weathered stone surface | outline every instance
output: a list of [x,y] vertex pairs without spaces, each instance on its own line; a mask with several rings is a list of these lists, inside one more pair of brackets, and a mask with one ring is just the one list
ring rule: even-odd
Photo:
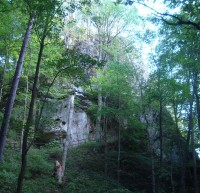
[[[70,132],[70,136],[68,136],[68,140],[69,139],[72,146],[89,141],[94,139],[94,125],[87,114],[83,109],[86,109],[91,102],[87,101],[85,97],[81,94],[80,89],[79,92],[76,91],[77,96],[75,96],[75,101],[80,100],[80,96],[84,101],[80,108],[77,108],[77,107],[73,109],[73,117],[72,124],[71,128],[69,128]],[[69,103],[70,95],[68,98],[61,100],[53,100],[49,101],[44,113],[45,117],[49,117],[52,121],[51,120],[51,124],[45,124],[45,126],[43,126],[43,130],[45,127],[45,132],[46,134],[50,133],[54,133],[54,137],[52,138],[57,138],[61,139],[66,137],[68,128],[69,115],[70,107]]]

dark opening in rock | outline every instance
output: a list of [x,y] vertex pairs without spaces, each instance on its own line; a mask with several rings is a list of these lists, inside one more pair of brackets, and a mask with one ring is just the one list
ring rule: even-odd
[[64,121],[62,121],[62,125],[65,125],[67,123]]

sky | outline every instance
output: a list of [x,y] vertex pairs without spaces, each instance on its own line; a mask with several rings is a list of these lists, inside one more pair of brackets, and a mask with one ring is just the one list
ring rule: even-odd
[[[155,48],[158,43],[159,43],[159,39],[160,38],[156,37],[155,38],[151,43],[147,43],[143,42],[142,45],[142,56],[145,68],[147,74],[149,74],[154,68],[150,61],[149,60],[149,54],[155,54]],[[144,18],[145,25],[142,30],[144,31],[147,30],[153,31],[156,34],[158,32],[159,26],[156,25],[151,22],[146,21],[145,18],[146,18],[153,15],[154,11],[152,9],[148,8],[143,5],[139,4],[135,4],[135,5],[138,10],[138,14]],[[153,8],[155,10],[160,12],[164,12],[167,10],[166,6],[161,2],[163,1],[156,1],[154,2],[152,1],[148,3],[148,6]]]
[[[154,10],[160,13],[167,13],[172,14],[177,13],[180,11],[180,7],[178,7],[175,9],[169,9],[163,2],[163,0],[151,0],[153,1],[148,1],[147,6],[151,8],[148,8],[143,5],[139,4],[135,4],[136,7],[140,16],[145,17],[151,16],[155,13]],[[153,22],[148,22],[146,21],[144,30],[150,29],[150,30],[154,31],[156,37],[155,38],[151,44],[149,44],[143,43],[143,59],[148,73],[149,73],[156,68],[151,64],[151,63],[148,58],[149,54],[156,54],[155,51],[156,44],[157,46],[159,42],[159,38],[158,35],[156,35],[159,29],[159,26],[152,23]]]

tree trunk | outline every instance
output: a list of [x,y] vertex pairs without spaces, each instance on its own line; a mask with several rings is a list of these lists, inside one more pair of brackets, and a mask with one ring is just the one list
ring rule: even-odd
[[187,141],[187,147],[189,147],[191,135],[193,127],[193,104],[194,100],[193,102],[194,98],[194,94],[193,93],[190,100],[189,109],[188,124],[188,128],[187,139],[186,143]]
[[193,169],[194,183],[194,187],[195,191],[193,192],[198,193],[199,193],[198,188],[199,190],[198,183],[197,169],[197,165],[196,161],[197,157],[196,156],[197,154],[195,150],[194,134],[194,127],[192,127],[191,136],[191,144],[193,159]]
[[149,140],[148,141],[149,150],[151,155],[151,173],[152,189],[152,193],[156,193],[156,176],[154,155],[153,148],[153,144],[154,142],[150,135],[148,131],[149,126],[149,122],[147,118],[147,114],[146,116],[144,101],[145,101],[143,93],[143,87],[141,82],[139,82],[140,93],[141,97],[141,108],[143,113],[144,119],[146,123],[146,129],[147,135]]
[[[178,106],[174,98],[173,103],[173,111],[174,117],[176,128],[176,137],[178,140],[178,144],[177,144],[179,149],[180,155],[181,156],[180,159],[181,162],[180,167],[180,188],[179,192],[181,193],[185,193],[186,192],[185,185],[185,174],[186,166],[185,161],[186,163],[185,153],[186,151],[184,146],[183,148],[180,142],[180,136],[178,124],[178,118],[177,114],[178,116],[177,106]],[[171,160],[171,180],[172,188],[172,192],[175,192],[175,188],[173,184],[173,172],[172,174],[173,164]],[[172,158],[171,159],[172,161]]]
[[19,57],[16,68],[15,73],[10,91],[9,97],[7,102],[6,109],[4,114],[3,121],[1,126],[0,137],[0,162],[2,161],[4,149],[5,149],[6,137],[9,125],[9,123],[13,107],[15,98],[16,97],[16,93],[18,86],[21,73],[23,66],[25,55],[27,48],[29,40],[31,34],[31,30],[33,25],[34,19],[31,15],[28,24],[28,25],[24,38]]
[[179,136],[179,132],[178,121],[178,117],[177,114],[178,116],[177,107],[178,105],[176,103],[174,99],[173,102],[173,111],[176,128],[176,133],[178,138]]
[[160,99],[159,104],[160,102],[159,107],[160,105],[159,109],[160,107],[159,112],[159,126],[160,140],[160,172],[162,172],[162,166],[163,162],[162,164],[163,160],[163,135],[162,120],[162,113],[163,109],[162,104],[162,96],[160,96]]
[[62,173],[62,178],[59,179],[59,183],[61,183],[64,176],[65,169],[67,157],[69,146],[71,142],[71,130],[73,121],[74,107],[75,94],[73,95],[71,95],[69,99],[69,109],[67,125],[67,134],[65,140],[64,138],[63,146],[62,163],[63,172]]
[[[118,111],[119,109],[118,114],[118,149],[117,164],[117,179],[118,189],[120,185],[121,168],[121,162],[120,164],[121,160],[121,123],[120,125],[121,120],[119,120],[123,117],[120,116],[121,102],[120,92],[118,89]],[[119,77],[118,79],[119,74],[117,72],[117,85],[119,85]]]
[[148,130],[149,126],[149,122],[145,113],[145,109],[144,112],[144,118],[146,123],[146,127],[147,135],[149,140],[148,143],[149,149],[151,156],[151,170],[152,190],[153,193],[156,193],[156,174],[155,165],[155,161],[153,147],[154,141],[152,137],[150,135]]
[[108,148],[107,135],[107,117],[104,118],[105,120],[104,119],[105,123],[105,128],[104,126],[105,132],[105,152],[104,150],[105,158],[105,166],[104,170],[106,177],[108,173],[108,159],[107,161],[108,154],[107,156],[108,152]]
[[102,134],[101,131],[101,123],[102,115],[101,117],[102,103],[103,105],[102,98],[101,89],[99,89],[98,98],[98,108],[97,112],[96,127],[96,133],[94,134],[96,134],[95,138],[96,136],[96,141],[101,141]]
[[[107,156],[108,152],[108,143],[107,138],[108,126],[107,122],[108,124],[108,119],[106,115],[104,113],[104,119],[103,117],[104,122],[103,126],[104,136],[105,149],[104,150],[105,157],[104,157],[105,159],[105,163],[104,170],[106,177],[108,173],[108,162],[107,158],[108,154]],[[106,105],[106,98],[105,96],[104,103],[104,108]],[[107,181],[106,182],[107,184]]]
[[[175,193],[174,179],[173,174],[173,163],[172,152],[171,150],[170,157],[170,174],[171,188],[171,193]],[[173,149],[173,143],[172,145],[172,151]]]
[[188,158],[188,153],[190,141],[191,133],[193,125],[193,114],[192,116],[193,104],[194,96],[193,93],[190,99],[189,106],[188,124],[188,130],[187,134],[186,145],[184,149],[183,156],[181,175],[180,182],[180,193],[186,193],[185,176],[186,178],[186,170]]
[[181,171],[180,186],[179,192],[182,193],[186,193],[186,188],[185,179],[186,165],[186,161],[184,158],[183,163],[182,170]]
[[[102,109],[103,102],[102,97],[102,90],[101,85],[99,85],[98,90],[98,108],[97,112],[96,125],[96,133],[95,137],[96,141],[101,141],[102,135],[101,121],[102,117],[101,113]],[[98,36],[99,40],[98,51],[98,61],[101,62],[103,58],[103,51],[101,47],[101,45],[103,41],[101,37],[101,31],[98,25],[97,24]],[[97,73],[97,77],[99,76]]]
[[196,110],[197,114],[198,126],[199,131],[200,129],[200,101],[198,91],[199,84],[198,83],[198,72],[194,72],[194,92],[196,100]]
[[[26,77],[27,75],[26,86],[25,94],[24,105],[24,111],[23,120],[20,138],[20,151],[22,154],[22,148],[24,133],[24,128],[26,123],[27,117],[27,112],[28,100],[29,84],[29,69],[28,68],[27,73]],[[32,60],[32,53],[30,48],[29,58],[30,60],[30,64]]]
[[[183,158],[183,164],[181,174],[180,189],[180,193],[186,193],[186,187],[185,182],[187,162],[188,161],[187,157],[188,159],[188,153],[190,141],[190,138],[193,126],[193,110],[194,94],[194,86],[193,84],[193,89],[190,99],[189,103],[189,107],[188,124],[188,131],[187,136],[186,145],[184,149]],[[189,80],[188,83],[189,85]]]
[[[192,128],[190,128],[191,134],[191,146],[193,158],[193,168],[194,184],[195,193],[199,193],[198,181],[197,172],[196,153],[195,148],[194,131],[193,114],[192,109],[191,111],[191,123],[190,127]],[[198,115],[200,109],[199,108],[199,100],[198,91],[197,78],[197,74],[195,71],[195,74],[193,86],[193,99],[195,94],[196,100],[197,111],[198,121],[198,128],[200,125],[199,113]]]
[[28,93],[29,85],[28,87],[29,84],[28,75],[27,73],[27,78],[26,89],[26,93],[24,101],[24,112],[23,119],[23,123],[21,131],[20,142],[20,150],[22,154],[22,147],[24,135],[24,127],[26,122],[27,114],[27,109],[28,97]]
[[118,149],[117,164],[117,181],[118,187],[119,189],[120,181],[120,177],[121,173],[120,168],[121,154],[121,131],[120,124],[120,120],[117,121],[119,121],[118,125],[119,123],[118,128]]
[[156,186],[155,173],[155,165],[153,153],[152,151],[151,155],[152,153],[151,158],[152,162],[151,165],[152,179],[152,192],[155,193],[156,193]]
[[28,148],[28,138],[29,132],[33,123],[34,107],[37,96],[37,87],[39,76],[40,67],[41,63],[42,56],[44,48],[44,42],[46,37],[46,33],[44,33],[40,43],[40,48],[38,56],[38,60],[37,62],[36,69],[33,86],[31,100],[29,108],[29,111],[27,120],[26,125],[24,129],[23,143],[22,146],[22,157],[20,175],[19,173],[18,180],[17,193],[21,193],[22,192],[23,182],[24,177],[27,163],[27,153],[29,149],[31,144],[30,144]]
[[[160,148],[159,163],[159,179],[157,183],[157,188],[159,193],[160,192],[162,188],[162,180],[163,180],[161,176],[162,176],[163,168],[163,128],[162,124],[164,123],[162,123],[163,119],[162,121],[163,111],[163,99],[162,92],[160,87],[160,83],[158,87],[159,91],[159,134]],[[160,79],[159,80],[160,82]]]
[[[46,93],[42,104],[40,109],[39,114],[36,121],[35,126],[35,134],[36,134],[39,129],[40,125],[40,123],[42,116],[43,112],[47,99],[49,92],[55,81],[59,74],[63,71],[69,68],[63,68],[61,69],[57,72],[48,88]],[[37,138],[36,136],[34,137],[36,142],[37,144]]]

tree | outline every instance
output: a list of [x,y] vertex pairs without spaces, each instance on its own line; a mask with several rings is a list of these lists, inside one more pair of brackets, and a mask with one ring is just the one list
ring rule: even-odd
[[[188,166],[187,167],[188,159],[188,154],[192,152],[193,158],[193,174],[194,179],[197,179],[196,172],[196,155],[195,145],[196,145],[194,128],[199,128],[198,124],[199,94],[196,89],[200,86],[197,79],[199,72],[199,65],[197,61],[198,55],[198,49],[199,45],[197,44],[198,38],[198,31],[190,26],[186,25],[180,26],[175,27],[165,22],[160,30],[161,41],[157,48],[157,55],[161,62],[160,64],[162,69],[167,72],[170,79],[169,83],[167,79],[164,81],[168,82],[168,90],[169,94],[165,94],[165,98],[167,95],[167,105],[170,105],[173,110],[175,123],[176,123],[177,136],[181,136],[185,138],[186,142],[184,147],[180,140],[176,142],[179,148],[180,154],[182,158],[180,182],[180,192],[187,192],[186,182]],[[194,180],[194,191],[198,192],[198,185],[197,180]],[[195,108],[197,113],[194,113],[193,107]],[[174,88],[175,85],[178,88]],[[186,113],[181,113],[184,111]],[[170,20],[173,21],[174,19]]]
[[[115,5],[109,1],[99,2],[99,6],[93,5],[89,10],[87,9],[83,10],[83,18],[89,19],[90,27],[88,31],[89,39],[91,35],[95,37],[94,38],[93,42],[95,50],[97,50],[96,58],[100,61],[112,61],[116,55],[112,57],[114,47],[119,41],[121,35],[126,31],[130,36],[129,27],[136,21],[137,15],[135,10],[130,11],[130,10],[126,11],[125,7],[120,5]],[[98,111],[96,119],[96,140],[101,142],[102,138],[102,132],[101,134],[102,127],[101,123],[102,117],[100,113],[103,107],[103,99],[101,93],[101,87],[99,84],[98,103]],[[96,32],[91,32],[93,28]],[[94,43],[98,40],[98,44]],[[106,71],[106,67],[104,67],[105,72]],[[124,12],[128,12],[125,15]],[[98,77],[98,72],[97,75]]]
[[[39,13],[40,13],[37,18],[36,24],[38,28],[36,28],[36,32],[38,36],[40,42],[40,46],[39,51],[34,80],[32,91],[31,99],[29,109],[28,115],[26,123],[24,130],[23,140],[22,149],[22,158],[20,174],[19,173],[17,191],[18,193],[22,192],[23,182],[23,180],[25,173],[27,162],[27,153],[29,149],[31,144],[28,147],[28,137],[30,129],[33,124],[34,106],[36,100],[37,94],[37,89],[39,77],[40,67],[44,48],[45,44],[45,40],[51,29],[52,29],[53,23],[52,21],[55,16],[56,13],[61,14],[55,10],[60,8],[60,3],[54,1],[50,3],[49,2],[48,6],[45,4],[41,4],[39,8]],[[44,27],[41,32],[39,28],[42,23]]]
[[[199,19],[199,12],[198,5],[199,7],[199,2],[193,0],[188,2],[189,1],[170,1],[166,0],[165,3],[171,8],[175,8],[180,7],[180,12],[181,13],[177,14],[159,13],[161,20],[165,22],[166,24],[174,26],[189,26],[189,28],[193,30],[193,29],[200,30],[200,26],[198,21]],[[167,19],[170,18],[172,19]]]
[[17,2],[13,2],[3,1],[0,3],[2,4],[0,12],[1,12],[1,18],[2,24],[0,28],[0,32],[1,34],[0,38],[1,42],[0,44],[1,58],[0,72],[1,76],[0,81],[0,102],[4,103],[3,102],[2,100],[3,94],[3,88],[6,83],[6,69],[11,67],[11,64],[14,59],[15,61],[15,52],[16,48],[21,41],[19,43],[19,36],[21,35],[21,31],[25,29],[21,22],[22,21],[24,20],[23,16],[19,7],[15,6]]
[[[102,98],[104,102],[101,111],[97,111],[96,114],[101,113],[101,116],[106,118],[104,121],[104,123],[102,139],[103,144],[105,144],[105,148],[107,147],[107,138],[108,130],[107,125],[109,124],[114,125],[110,129],[115,131],[117,135],[117,153],[116,157],[117,167],[117,175],[118,187],[119,189],[121,178],[121,140],[122,138],[121,133],[124,128],[131,127],[132,120],[137,119],[131,115],[137,114],[138,110],[137,108],[132,109],[134,105],[136,107],[137,100],[136,97],[134,99],[134,89],[131,87],[134,81],[134,77],[137,72],[133,69],[129,63],[120,63],[116,61],[108,62],[105,72],[104,70],[99,71],[99,76],[92,81],[92,86],[97,85],[101,85],[101,90]],[[108,153],[108,149],[105,150],[106,156]],[[107,173],[109,168],[105,168]],[[112,123],[115,122],[115,124]]]
[[[153,3],[157,2],[155,1],[150,1],[148,0],[144,1],[138,0],[134,1],[130,0],[123,1],[121,0],[117,0],[116,3],[125,3],[126,5],[130,5],[138,3],[151,10],[152,10],[153,14],[154,14],[154,18],[156,18],[165,23],[169,25],[178,27],[179,26],[187,26],[191,29],[193,30],[194,29],[199,31],[200,30],[200,26],[198,21],[199,19],[199,11],[198,7],[200,3],[194,0],[189,1],[185,0],[181,1],[173,0],[165,0],[163,3],[167,5],[165,6],[171,9],[170,11],[169,9],[164,13],[159,11],[148,5],[149,2]],[[171,10],[175,10],[177,8],[179,8],[180,11],[175,11],[175,13],[170,13]],[[160,1],[156,1],[158,2],[160,2]]]
[[3,154],[5,147],[6,136],[9,125],[9,123],[13,107],[17,89],[19,82],[20,77],[23,65],[27,47],[28,45],[29,40],[31,31],[33,25],[34,19],[34,17],[31,13],[29,20],[24,38],[20,53],[16,68],[14,78],[13,76],[12,86],[10,90],[10,93],[9,98],[7,102],[6,109],[4,115],[3,121],[1,126],[0,137],[0,162],[2,161],[3,155]]

